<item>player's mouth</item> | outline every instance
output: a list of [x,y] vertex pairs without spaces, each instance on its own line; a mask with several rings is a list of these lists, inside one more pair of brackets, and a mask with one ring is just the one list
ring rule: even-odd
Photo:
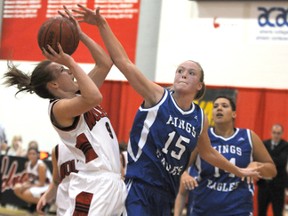
[[183,81],[179,81],[179,84],[187,84],[187,82]]
[[216,117],[222,117],[225,116],[221,113],[218,113],[217,112]]

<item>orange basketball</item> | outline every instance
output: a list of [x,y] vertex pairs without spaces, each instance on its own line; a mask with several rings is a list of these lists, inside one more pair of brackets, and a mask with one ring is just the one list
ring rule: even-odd
[[60,52],[57,45],[58,41],[61,45],[64,52],[70,55],[74,53],[78,46],[79,42],[79,34],[77,30],[77,28],[68,18],[62,17],[52,17],[43,23],[40,28],[38,32],[38,44],[42,52],[42,50],[43,46],[47,51],[47,47],[48,43],[56,52]]

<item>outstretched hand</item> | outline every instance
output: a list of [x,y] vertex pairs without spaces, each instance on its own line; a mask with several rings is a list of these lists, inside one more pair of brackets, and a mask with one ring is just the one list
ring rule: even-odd
[[103,24],[104,19],[100,14],[100,10],[99,6],[96,10],[96,12],[80,4],[78,4],[76,5],[80,8],[78,9],[72,9],[72,11],[79,15],[77,15],[73,16],[79,21],[77,22],[85,22],[89,24],[99,26],[102,22]]

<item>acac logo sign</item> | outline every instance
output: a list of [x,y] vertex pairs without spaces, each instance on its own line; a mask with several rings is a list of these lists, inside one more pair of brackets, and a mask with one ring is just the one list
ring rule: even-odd
[[283,27],[287,26],[288,28],[288,9],[287,9],[280,7],[264,8],[266,7],[258,7],[258,11],[260,11],[261,12],[259,16],[258,17],[258,22],[259,26],[264,27],[264,26],[277,27]]

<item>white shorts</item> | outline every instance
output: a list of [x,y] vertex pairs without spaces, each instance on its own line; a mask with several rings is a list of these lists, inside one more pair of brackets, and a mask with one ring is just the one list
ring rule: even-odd
[[127,195],[127,190],[125,184],[121,178],[122,175],[108,172],[97,172],[92,175],[91,174],[87,175],[78,173],[72,173],[62,181],[58,187],[56,200],[57,210],[57,216],[70,216],[74,214],[80,213],[84,213],[89,216],[101,215],[102,216],[119,216],[126,213],[125,206],[125,202]]
[[70,209],[73,205],[73,204],[69,198],[69,191],[68,193],[69,187],[69,178],[67,177],[65,177],[58,186],[57,191],[56,200],[57,212],[57,216],[64,216],[66,212],[66,216],[70,215]]
[[38,187],[33,187],[29,188],[30,193],[31,191],[32,196],[36,198],[40,198],[42,194],[46,192],[49,186],[50,185],[44,185],[46,186]]

